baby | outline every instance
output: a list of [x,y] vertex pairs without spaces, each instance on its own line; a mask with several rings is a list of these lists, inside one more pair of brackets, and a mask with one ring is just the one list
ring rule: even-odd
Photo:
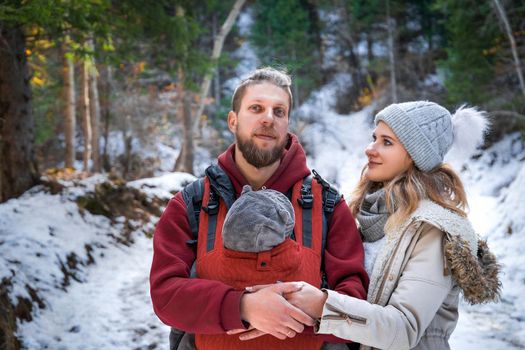
[[282,193],[274,190],[268,189],[257,191],[253,191],[249,185],[245,185],[240,196],[234,203],[229,210],[225,218],[222,231],[222,238],[224,247],[233,250],[243,252],[259,252],[268,251],[282,243],[292,234],[295,223],[294,210],[290,200]]

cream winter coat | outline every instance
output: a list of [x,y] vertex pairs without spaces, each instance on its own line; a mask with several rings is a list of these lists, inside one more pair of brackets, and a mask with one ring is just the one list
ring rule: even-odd
[[448,340],[457,323],[459,295],[461,289],[465,299],[471,303],[481,303],[497,299],[500,287],[498,279],[499,266],[483,241],[478,239],[468,220],[430,201],[423,201],[403,226],[394,232],[386,233],[387,239],[374,264],[367,301],[357,299],[329,291],[317,332],[333,334],[363,344],[360,349],[449,349]]

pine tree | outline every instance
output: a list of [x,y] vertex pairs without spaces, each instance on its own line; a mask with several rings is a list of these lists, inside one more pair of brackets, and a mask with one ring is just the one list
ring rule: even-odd
[[261,0],[255,3],[253,8],[255,21],[250,39],[257,52],[262,65],[278,65],[286,67],[294,77],[294,99],[297,105],[307,96],[312,89],[318,85],[321,75],[318,41],[319,23],[312,22],[311,10],[312,3],[308,7],[305,1],[297,0],[283,1]]
[[446,51],[448,56],[442,65],[447,71],[448,76],[445,83],[450,103],[456,103],[466,101],[473,104],[481,104],[490,98],[490,84],[494,75],[495,45],[498,30],[496,21],[492,20],[493,16],[489,16],[492,10],[490,2],[481,2],[473,0],[446,0],[439,3],[446,19],[447,36]]

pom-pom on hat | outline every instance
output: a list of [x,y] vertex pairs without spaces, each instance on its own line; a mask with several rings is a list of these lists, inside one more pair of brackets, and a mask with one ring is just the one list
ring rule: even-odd
[[482,141],[489,124],[485,113],[473,108],[460,107],[453,117],[447,109],[433,102],[425,101],[414,101],[389,105],[377,114],[374,121],[376,125],[381,121],[385,122],[392,130],[408,152],[417,168],[425,172],[429,172],[442,164],[445,156],[454,144],[462,144],[466,148],[473,151]]
[[240,196],[234,203],[229,210],[225,218],[222,233],[223,245],[228,249],[245,252],[258,252],[270,250],[290,236],[293,230],[295,222],[293,206],[288,198],[280,192],[274,190],[268,189],[253,191],[249,185],[245,185]]

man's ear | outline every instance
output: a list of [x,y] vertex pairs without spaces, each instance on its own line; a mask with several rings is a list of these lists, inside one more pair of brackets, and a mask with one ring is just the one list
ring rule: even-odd
[[231,132],[235,132],[236,131],[237,123],[237,115],[234,111],[230,111],[228,114],[228,126]]

